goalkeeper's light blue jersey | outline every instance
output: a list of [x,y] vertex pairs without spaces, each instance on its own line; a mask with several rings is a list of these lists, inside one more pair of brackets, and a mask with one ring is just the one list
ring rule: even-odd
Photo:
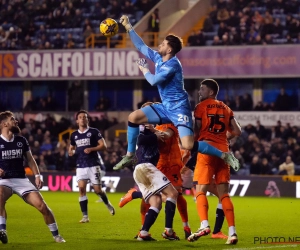
[[173,110],[179,107],[185,108],[189,110],[191,109],[190,104],[187,93],[184,88],[183,71],[182,66],[180,62],[176,56],[172,57],[169,61],[163,62],[160,54],[156,51],[149,48],[137,34],[133,29],[129,33],[132,41],[136,48],[149,59],[155,63],[155,73],[154,75],[149,72],[145,74],[146,80],[153,86],[157,86],[161,99],[163,104],[167,110]]

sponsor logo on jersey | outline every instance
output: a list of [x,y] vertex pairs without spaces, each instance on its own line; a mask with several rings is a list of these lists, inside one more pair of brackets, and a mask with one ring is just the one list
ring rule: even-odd
[[12,150],[8,150],[2,151],[2,159],[9,159],[22,158],[23,156],[23,154],[22,149],[14,149]]
[[86,138],[84,139],[76,140],[76,145],[77,147],[88,146],[90,145],[90,138]]

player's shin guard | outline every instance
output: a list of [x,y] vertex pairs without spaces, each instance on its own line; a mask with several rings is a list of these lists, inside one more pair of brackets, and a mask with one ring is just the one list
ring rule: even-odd
[[171,198],[167,198],[165,208],[165,228],[169,228],[172,229],[173,227],[173,221],[176,209],[176,200],[175,200]]
[[79,202],[82,214],[84,215],[88,215],[88,201],[87,196],[82,196],[84,197],[79,197]]
[[208,201],[206,195],[206,193],[202,192],[197,192],[196,195],[197,207],[197,211],[201,222],[202,221],[207,221],[208,219]]
[[158,209],[154,207],[150,207],[146,215],[144,224],[143,225],[141,230],[144,231],[150,232],[149,231],[151,227],[154,223],[155,222],[158,215],[159,211]]
[[218,206],[216,210],[216,217],[214,229],[213,234],[217,234],[217,233],[221,232],[222,226],[223,226],[224,218],[225,214],[224,216],[224,210],[223,212],[222,205],[220,204],[218,204]]
[[179,193],[177,200],[177,208],[181,217],[183,223],[185,223],[185,226],[188,226],[188,219],[187,204],[186,200],[183,196],[182,193]]
[[220,199],[222,203],[223,210],[229,227],[234,226],[235,226],[234,209],[234,207],[232,202],[228,194],[224,194]]
[[136,151],[136,146],[137,138],[139,134],[139,124],[132,123],[128,121],[128,129],[127,134],[128,146],[128,150],[126,151],[133,153]]
[[107,205],[108,203],[108,199],[106,194],[104,191],[98,194],[98,195],[102,200],[104,203],[105,204]]
[[144,200],[143,198],[140,205],[141,221],[141,225],[143,225],[144,224],[146,215],[150,207],[150,204],[147,204]]
[[193,147],[192,152],[196,150],[201,153],[204,154],[206,154],[214,156],[221,158],[222,154],[222,151],[221,151],[207,143],[208,142],[200,141],[196,141],[198,142],[194,142],[194,146]]

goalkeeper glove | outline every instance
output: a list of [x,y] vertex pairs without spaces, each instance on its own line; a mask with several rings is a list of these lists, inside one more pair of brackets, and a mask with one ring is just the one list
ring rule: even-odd
[[143,58],[141,58],[136,61],[136,62],[139,67],[139,68],[142,72],[144,75],[148,72],[149,72],[149,67],[146,60]]
[[125,28],[127,32],[131,30],[132,30],[132,25],[130,24],[128,16],[124,15],[122,15],[119,21]]

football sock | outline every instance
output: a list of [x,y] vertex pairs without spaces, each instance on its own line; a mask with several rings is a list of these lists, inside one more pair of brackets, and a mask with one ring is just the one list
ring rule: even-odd
[[145,221],[141,230],[141,231],[145,231],[149,232],[149,231],[151,227],[154,223],[158,215],[159,211],[158,209],[154,207],[150,207],[145,217]]
[[206,154],[219,157],[220,159],[222,155],[222,151],[221,151],[207,143],[207,142],[202,141],[198,141],[194,143],[194,148],[193,146],[192,153],[197,147],[197,151],[203,154]]
[[231,235],[236,234],[236,231],[235,226],[230,226],[229,229],[229,236],[233,236]]
[[176,207],[176,200],[175,200],[171,198],[167,198],[165,208],[165,228],[173,228],[173,221],[175,213]]
[[88,215],[88,207],[87,209],[88,205],[88,201],[87,196],[81,196],[83,197],[79,197],[79,202],[82,214],[84,215]]
[[235,226],[234,209],[232,202],[228,194],[224,194],[220,199],[222,203],[224,213],[229,227],[234,226]]
[[0,217],[0,230],[4,229],[5,231],[6,229],[6,218],[1,216]]
[[142,198],[142,193],[139,191],[134,191],[132,194],[132,199],[136,199],[141,198],[142,200],[143,196]]
[[150,204],[145,203],[144,199],[142,199],[140,207],[141,219],[142,224],[141,222],[142,226],[143,225],[145,221],[145,217],[147,213],[148,209],[149,211],[150,205]]
[[224,212],[222,208],[222,204],[219,203],[217,208],[216,211],[216,217],[215,224],[213,232],[213,234],[215,234],[221,231],[223,225],[224,219]]
[[132,123],[128,121],[127,139],[128,141],[128,152],[133,153],[136,151],[136,146],[137,138],[139,134],[139,124]]
[[47,225],[53,236],[57,236],[59,234],[58,231],[58,227],[56,223],[51,223],[53,224],[49,224]]
[[184,226],[188,226],[188,219],[187,204],[186,200],[182,194],[180,192],[177,199],[177,208],[181,217],[182,221],[184,224]]
[[106,204],[108,204],[108,199],[106,194],[104,191],[100,193],[99,194],[98,196],[103,200],[104,204],[108,205]]
[[206,193],[202,192],[197,192],[196,195],[197,206],[197,210],[200,220],[201,221],[208,220],[208,201],[206,195]]

